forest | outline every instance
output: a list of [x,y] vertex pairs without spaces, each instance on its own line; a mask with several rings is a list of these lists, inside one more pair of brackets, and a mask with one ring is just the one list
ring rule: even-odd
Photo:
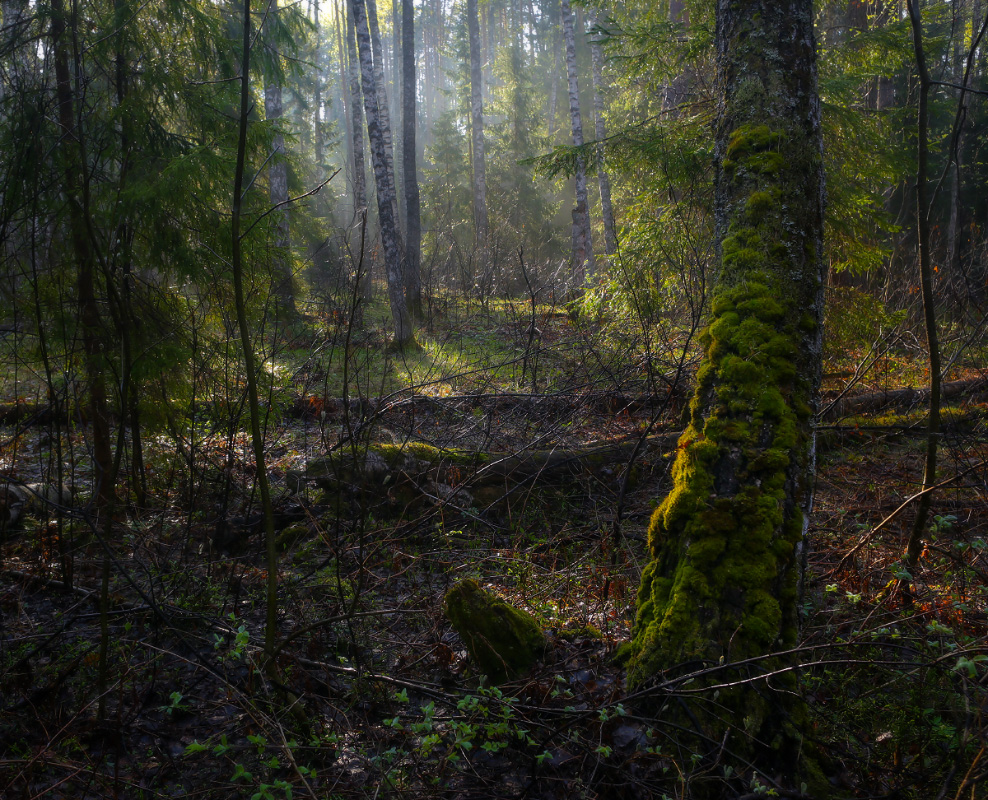
[[988,794],[988,142],[988,1],[970,0],[270,0],[0,0],[0,798],[243,798],[247,800],[422,798],[876,799],[975,800]]

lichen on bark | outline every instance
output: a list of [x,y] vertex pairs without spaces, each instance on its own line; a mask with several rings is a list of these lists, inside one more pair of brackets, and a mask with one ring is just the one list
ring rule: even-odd
[[[782,651],[796,643],[798,555],[809,505],[813,458],[810,422],[819,383],[822,306],[822,253],[823,181],[811,5],[807,0],[718,0],[717,25],[719,103],[716,133],[716,210],[718,263],[709,324],[701,340],[705,351],[691,405],[689,425],[679,444],[672,490],[655,511],[649,529],[650,557],[639,592],[628,682],[639,686],[662,671],[684,665],[715,665]],[[736,703],[722,696],[725,706],[737,705],[749,734],[764,736],[771,709],[757,698],[739,696]]]

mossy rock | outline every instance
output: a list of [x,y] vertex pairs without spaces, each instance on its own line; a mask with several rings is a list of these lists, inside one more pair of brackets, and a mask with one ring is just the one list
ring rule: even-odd
[[482,672],[495,684],[502,683],[528,671],[543,653],[546,645],[544,634],[535,619],[528,613],[512,606],[502,599],[482,589],[475,579],[466,579],[451,587],[445,596],[444,610],[454,628],[463,640],[471,658]]

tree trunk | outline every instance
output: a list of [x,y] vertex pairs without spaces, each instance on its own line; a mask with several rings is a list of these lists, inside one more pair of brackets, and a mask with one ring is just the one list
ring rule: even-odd
[[548,116],[548,134],[550,146],[554,144],[556,130],[557,104],[559,77],[561,65],[560,50],[557,42],[554,41],[554,61],[549,93]]
[[386,176],[389,187],[389,195],[392,199],[396,230],[400,246],[400,233],[395,173],[394,151],[384,68],[384,54],[380,34],[376,4],[376,0],[365,0],[370,34],[373,69],[377,94],[379,118],[379,125],[383,138],[386,163]]
[[354,220],[363,212],[367,205],[366,190],[366,173],[364,149],[364,119],[360,85],[359,62],[356,50],[352,7],[348,1],[346,7],[346,37],[347,47],[350,106],[352,110],[351,117],[351,128],[349,132],[353,157],[352,196],[353,194]]
[[[322,70],[321,47],[320,10],[319,0],[315,0],[313,7],[314,14],[313,21],[316,42],[315,46],[314,105],[313,139],[314,155],[316,165],[319,170],[318,175],[322,177],[323,157],[322,95]],[[344,108],[344,119],[348,120],[350,116],[344,83],[341,79],[341,84]],[[343,68],[342,47],[339,51],[340,58],[341,78]],[[337,26],[338,43],[341,43],[339,26]]]
[[[101,332],[101,319],[96,293],[96,255],[92,249],[86,221],[85,181],[82,173],[86,162],[81,127],[77,123],[76,99],[70,72],[66,35],[66,19],[63,0],[51,0],[51,37],[54,54],[59,125],[62,130],[61,149],[72,246],[77,268],[77,304],[84,357],[84,368],[89,388],[89,412],[91,417],[94,476],[97,507],[104,508],[111,505],[114,497],[114,487],[110,478],[113,464],[104,372],[106,361]],[[79,65],[76,61],[77,84],[80,77]],[[73,32],[77,22],[73,18]]]
[[0,54],[9,59],[6,69],[0,69],[0,101],[4,98],[9,91],[17,91],[21,78],[20,69],[23,56],[20,50],[21,40],[29,21],[25,16],[24,12],[28,9],[28,0],[0,0],[0,13],[2,17],[0,25]]
[[[575,159],[576,207],[572,213],[572,255],[571,272],[576,286],[585,286],[593,276],[594,266],[586,178],[585,160],[579,151]],[[561,0],[562,17],[566,56],[573,147],[580,148],[584,144],[578,84],[573,16],[569,0]]]
[[414,5],[412,0],[402,0],[402,90],[404,205],[406,224],[406,240],[404,277],[406,298],[410,313],[419,318],[422,312],[422,294],[420,269],[421,255],[421,229],[420,202],[416,160],[416,78],[414,20]]
[[[605,251],[608,256],[613,256],[617,251],[618,242],[614,217],[609,176],[605,166],[605,156],[603,143],[606,138],[606,124],[604,118],[604,109],[603,94],[606,90],[603,78],[603,55],[598,32],[593,32],[591,40],[593,98],[595,121],[595,137],[597,141],[597,163],[598,179],[604,228]],[[592,30],[597,26],[596,11],[587,7],[588,20]]]
[[403,90],[402,76],[403,63],[401,51],[402,12],[399,7],[399,0],[391,0],[392,36],[390,82],[391,89],[390,98],[391,104],[389,108],[390,118],[396,120],[392,130],[394,153],[394,177],[398,210],[399,230],[404,232],[406,226],[405,209],[402,200],[404,191],[403,128],[402,116]]
[[[272,268],[273,291],[279,310],[291,314],[295,310],[292,286],[292,273],[289,252],[290,243],[288,202],[288,184],[287,165],[284,135],[279,132],[272,141],[273,153],[269,168],[269,198],[273,207],[278,207],[274,213],[275,223],[275,233],[273,241],[274,253]],[[269,82],[265,84],[265,119],[279,124],[283,116],[282,88],[280,84]],[[278,0],[269,0],[272,17],[278,13]]]
[[486,259],[489,229],[486,195],[486,180],[484,148],[483,93],[481,61],[481,47],[477,0],[467,0],[467,17],[470,55],[471,97],[471,129],[474,213],[476,240],[481,254],[482,268],[486,268]]
[[[718,109],[715,132],[717,273],[711,304],[711,322],[702,337],[705,353],[698,375],[688,428],[681,439],[673,472],[674,487],[654,513],[649,530],[650,561],[643,573],[633,640],[629,683],[639,686],[662,671],[679,666],[714,666],[767,655],[796,645],[798,581],[811,497],[814,451],[811,420],[820,382],[823,276],[823,174],[812,11],[810,0],[718,0],[716,29]],[[760,682],[722,693],[709,707],[690,706],[716,750],[730,729],[753,742],[793,741],[780,710],[792,685],[782,676],[770,686]],[[716,676],[726,681],[751,676],[786,661],[780,657]],[[756,745],[732,739],[731,747],[758,752]],[[769,757],[784,760],[794,753],[786,746]]]
[[[940,435],[941,375],[941,362],[933,292],[933,273],[930,254],[929,198],[928,193],[929,122],[928,98],[932,83],[925,58],[921,15],[917,0],[908,0],[908,11],[912,29],[917,71],[920,83],[918,96],[917,123],[916,207],[919,275],[923,301],[924,321],[928,347],[930,387],[929,392],[929,409],[922,489],[928,490],[936,483],[937,467],[937,452]],[[915,570],[921,554],[923,537],[932,501],[932,492],[926,491],[919,499],[907,546],[905,562],[907,571]],[[908,584],[904,580],[901,585],[908,591]]]
[[401,349],[414,344],[414,334],[405,299],[400,246],[395,215],[396,200],[393,194],[393,183],[388,180],[388,173],[384,135],[381,125],[377,90],[371,50],[371,40],[367,22],[367,12],[363,0],[350,0],[355,23],[356,35],[361,67],[362,89],[377,195],[377,201],[390,305],[395,329],[395,346]]
[[248,126],[252,102],[249,76],[251,47],[250,0],[243,0],[243,28],[239,127],[231,218],[232,251],[231,256],[235,298],[235,310],[243,352],[247,386],[252,445],[255,461],[255,477],[260,497],[264,524],[267,559],[265,653],[269,658],[267,668],[275,669],[270,659],[274,652],[277,639],[277,570],[278,557],[275,536],[273,510],[267,476],[253,346],[248,326],[244,297],[241,222]]

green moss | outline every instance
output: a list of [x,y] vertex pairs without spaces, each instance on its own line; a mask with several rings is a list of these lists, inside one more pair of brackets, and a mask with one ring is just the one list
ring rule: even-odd
[[516,608],[480,587],[476,580],[467,579],[451,587],[445,596],[444,610],[451,623],[463,640],[471,657],[479,669],[495,683],[502,683],[528,671],[545,649],[545,638],[535,619],[525,611]]
[[[719,290],[712,303],[717,315],[703,336],[708,358],[698,374],[698,388],[692,407],[693,422],[682,438],[673,472],[673,487],[650,521],[649,540],[653,560],[643,574],[629,679],[633,685],[658,669],[694,659],[743,658],[765,652],[792,629],[779,598],[793,596],[795,575],[790,567],[801,530],[785,524],[787,473],[808,437],[793,408],[800,399],[793,364],[799,317],[788,323],[783,291],[766,273],[756,272],[744,283]],[[744,482],[744,490],[730,496],[718,496],[718,466],[725,458],[739,463],[736,479]],[[772,138],[757,134],[749,144],[768,143]],[[780,573],[789,582],[778,591]]]
[[782,132],[774,131],[766,124],[755,125],[747,124],[739,127],[734,131],[729,141],[726,153],[726,159],[735,160],[751,153],[763,151],[778,146],[782,139]]

